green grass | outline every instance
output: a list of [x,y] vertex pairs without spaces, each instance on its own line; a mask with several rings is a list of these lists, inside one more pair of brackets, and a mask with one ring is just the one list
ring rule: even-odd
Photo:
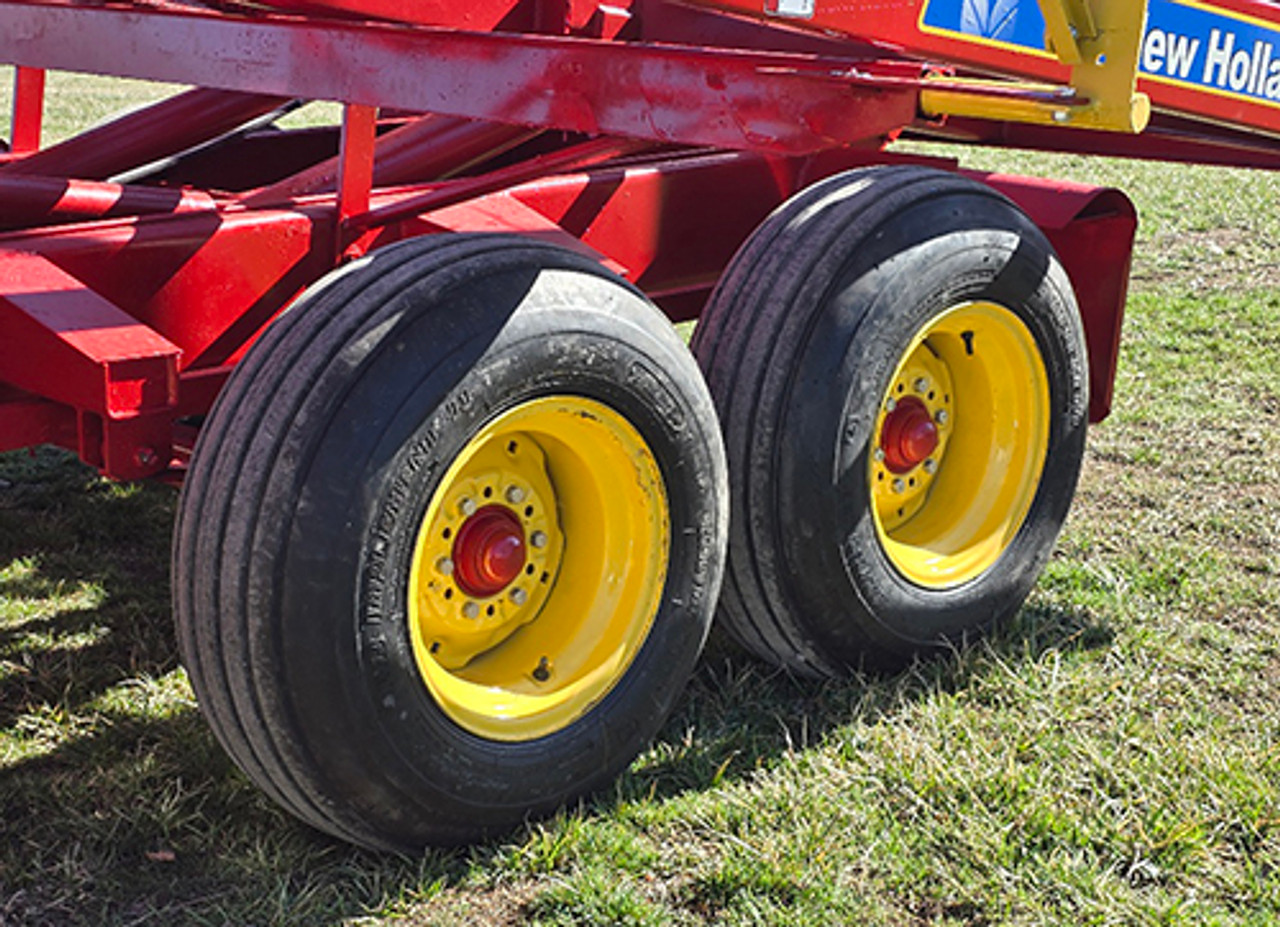
[[[796,682],[713,641],[676,713],[654,744],[605,795],[488,844],[405,859],[373,856],[324,839],[277,810],[230,765],[201,719],[175,655],[167,592],[167,549],[175,495],[164,487],[111,485],[53,450],[0,456],[0,924],[832,924],[1264,924],[1280,922],[1280,364],[1280,179],[1273,175],[1000,152],[971,152],[968,165],[1120,185],[1134,197],[1143,219],[1113,417],[1092,432],[1080,491],[1053,560],[1017,621],[986,641],[894,676],[824,683]],[[54,112],[55,132],[75,121]]]

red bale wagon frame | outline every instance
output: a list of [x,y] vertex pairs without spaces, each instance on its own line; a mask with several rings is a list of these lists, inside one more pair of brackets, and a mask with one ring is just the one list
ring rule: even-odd
[[[469,840],[549,810],[610,780],[660,727],[696,660],[714,612],[746,649],[802,674],[832,675],[942,647],[1014,613],[1045,564],[1074,492],[1087,426],[1108,413],[1136,213],[1120,191],[958,170],[952,161],[893,153],[899,136],[1271,168],[1280,167],[1280,7],[1252,0],[854,0],[609,0],[80,2],[0,0],[0,60],[17,66],[11,136],[0,155],[0,449],[60,444],[111,477],[183,484],[173,550],[174,606],[183,661],[210,725],[241,769],[285,807],[317,828],[371,848]],[[46,148],[39,145],[46,69],[175,81],[195,88]],[[281,129],[274,121],[300,99],[342,102],[341,128]],[[691,351],[669,323],[697,318]]]

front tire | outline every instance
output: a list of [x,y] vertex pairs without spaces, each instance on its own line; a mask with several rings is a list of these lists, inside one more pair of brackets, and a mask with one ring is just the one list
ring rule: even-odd
[[223,744],[247,774],[285,807],[321,830],[364,846],[393,850],[473,840],[550,811],[612,779],[651,738],[672,708],[705,639],[720,580],[726,531],[725,465],[713,408],[694,362],[665,319],[637,292],[583,257],[510,236],[441,236],[387,248],[323,281],[263,337],[233,376],[205,427],[184,489],[175,544],[175,608],[183,657],[203,709]]
[[1024,600],[1049,556],[1074,491],[1084,447],[1089,379],[1081,322],[1070,283],[1042,233],[1009,200],[982,184],[933,169],[898,167],[857,170],[819,183],[788,201],[757,230],[734,258],[696,330],[693,345],[715,398],[729,454],[732,508],[729,563],[720,612],[727,627],[750,651],[806,675],[838,675],[856,667],[897,666],[916,652],[947,647],[1012,615]]

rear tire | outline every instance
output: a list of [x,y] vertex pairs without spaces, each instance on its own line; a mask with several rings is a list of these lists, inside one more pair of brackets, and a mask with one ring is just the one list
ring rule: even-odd
[[182,496],[174,550],[175,608],[182,654],[204,713],[231,756],[270,796],[316,828],[366,847],[398,850],[473,840],[549,811],[609,781],[643,748],[672,709],[705,639],[722,572],[726,528],[725,465],[712,405],[696,365],[664,317],[632,288],[579,255],[514,237],[469,235],[420,239],[380,251],[323,280],[262,338],[235,372],[204,428]]
[[897,666],[918,651],[946,647],[1015,613],[1049,556],[1073,495],[1084,447],[1088,376],[1082,328],[1071,285],[1043,235],[1010,201],[984,185],[948,173],[913,167],[861,169],[820,182],[787,202],[758,229],[735,257],[695,331],[693,347],[715,398],[729,455],[731,506],[729,563],[719,611],[729,631],[752,652],[807,675],[838,675],[856,667]]

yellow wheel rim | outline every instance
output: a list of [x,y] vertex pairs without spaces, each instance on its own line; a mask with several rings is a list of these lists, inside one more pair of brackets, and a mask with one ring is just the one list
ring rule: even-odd
[[1048,443],[1050,407],[1048,379],[1040,352],[1027,326],[1009,310],[993,303],[977,302],[958,305],[932,320],[916,334],[898,365],[877,414],[869,473],[873,514],[878,540],[894,567],[909,581],[932,590],[953,587],[978,577],[999,559],[1019,530],[1031,506],[1042,473]]
[[447,716],[473,734],[500,741],[524,741],[552,734],[581,717],[618,683],[646,639],[657,611],[666,575],[669,533],[665,488],[657,465],[643,437],[627,420],[602,403],[580,397],[556,396],[525,402],[489,421],[455,458],[430,501],[418,535],[409,578],[408,618],[415,658],[424,683]]

